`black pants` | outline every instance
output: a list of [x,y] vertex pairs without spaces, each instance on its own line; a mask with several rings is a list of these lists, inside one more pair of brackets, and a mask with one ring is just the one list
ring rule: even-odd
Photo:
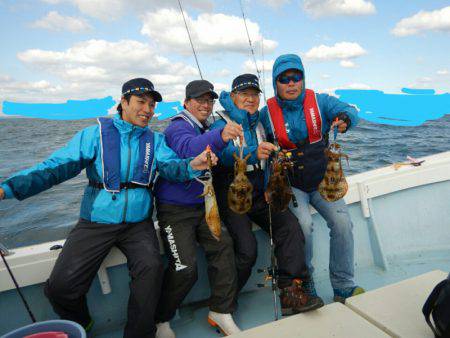
[[[265,232],[269,233],[269,207],[265,200],[262,192],[253,197],[253,202],[250,211],[245,214],[238,214],[229,209],[227,200],[228,186],[227,180],[222,180],[223,184],[218,184],[216,188],[221,217],[227,228],[234,242],[236,261],[236,265],[238,273],[238,292],[244,287],[250,276],[257,257],[257,242],[254,234],[252,230],[252,221],[261,227]],[[279,272],[279,287],[282,288],[291,285],[292,279],[296,278],[305,279],[309,278],[309,273],[305,261],[305,238],[298,221],[294,214],[289,209],[283,212],[272,213],[272,222],[273,236],[275,247],[275,254],[277,261]]]
[[126,256],[131,280],[128,307],[128,320],[124,332],[124,338],[153,338],[157,329],[153,319],[161,287],[163,266],[153,222],[149,220],[138,223],[107,224],[93,223],[81,219],[69,235],[59,256],[45,287],[45,294],[49,299],[56,313],[63,319],[72,320],[86,327],[91,320],[86,301],[86,294],[102,262],[113,246],[117,246]]
[[204,204],[194,207],[164,204],[157,204],[157,216],[166,253],[168,257],[169,264],[164,274],[163,287],[156,314],[156,322],[163,322],[171,320],[184,299],[195,283],[198,277],[197,266],[197,242],[204,248],[208,267],[208,275],[211,291],[209,306],[212,311],[223,313],[230,313],[234,311],[234,300],[236,293],[236,276],[235,263],[232,240],[226,229],[222,229],[220,242],[213,238],[205,220]]

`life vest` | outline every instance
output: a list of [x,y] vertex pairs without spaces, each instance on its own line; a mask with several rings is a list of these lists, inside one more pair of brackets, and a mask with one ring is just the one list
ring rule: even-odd
[[288,138],[282,110],[275,97],[269,99],[267,103],[275,134],[280,146],[284,149],[290,150],[294,164],[293,171],[289,170],[288,173],[291,185],[306,192],[311,192],[317,189],[318,185],[322,180],[326,171],[327,161],[324,151],[328,145],[328,134],[322,135],[322,119],[314,90],[306,89],[303,104],[303,112],[305,117],[308,133],[308,138],[300,142],[294,143]]
[[[100,126],[101,154],[103,174],[103,181],[104,189],[109,192],[120,192],[121,183],[120,166],[121,161],[120,156],[120,133],[114,125],[113,119],[101,117],[97,119]],[[154,136],[152,130],[148,129],[139,136],[139,157],[137,163],[131,173],[132,177],[130,182],[143,187],[150,186],[154,177],[152,170],[154,158]]]

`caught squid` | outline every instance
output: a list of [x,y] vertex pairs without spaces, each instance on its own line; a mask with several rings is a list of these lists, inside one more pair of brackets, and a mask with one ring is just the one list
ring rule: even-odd
[[328,161],[327,167],[325,175],[323,179],[319,185],[318,190],[322,197],[326,200],[332,202],[336,201],[344,197],[348,190],[348,184],[345,178],[342,167],[342,157],[346,158],[348,163],[348,155],[344,154],[340,146],[336,143],[332,143],[325,151]]
[[204,188],[203,193],[199,196],[204,197],[205,203],[205,219],[209,229],[213,237],[218,241],[220,241],[221,231],[221,222],[215,193],[212,180],[212,174],[211,172],[212,164],[210,152],[210,148],[211,147],[207,146],[207,155],[206,153],[209,169],[203,179],[196,178],[196,180],[203,184]]
[[235,160],[234,169],[234,174],[235,176],[233,181],[230,185],[227,196],[229,208],[234,212],[239,214],[243,214],[247,212],[251,209],[252,203],[252,197],[253,187],[251,183],[246,175],[247,165],[247,161],[251,154],[246,155],[243,159],[243,143],[241,140],[240,149],[240,154],[239,158],[234,152],[233,156]]
[[267,187],[265,194],[266,200],[274,212],[281,212],[287,210],[288,207],[293,195],[293,193],[288,180],[287,173],[287,168],[291,164],[285,157],[284,153],[279,153],[278,158],[272,161],[272,173],[269,179]]

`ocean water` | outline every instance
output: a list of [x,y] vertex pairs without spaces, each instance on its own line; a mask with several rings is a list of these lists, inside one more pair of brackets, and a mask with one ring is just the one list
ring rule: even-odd
[[[358,126],[344,135],[340,134],[337,141],[343,146],[344,150],[349,156],[349,167],[344,165],[345,173],[349,175],[385,166],[405,160],[406,156],[420,157],[450,150],[450,114],[437,120],[429,121],[418,127],[403,127],[384,125],[361,121]],[[5,200],[0,202],[0,242],[12,248],[65,238],[78,219],[80,200],[87,180],[84,172],[77,177],[54,187],[49,190],[20,202],[16,200]],[[75,133],[83,128],[96,123],[95,119],[68,121],[16,118],[0,119],[0,183],[15,172],[29,167],[45,159],[55,150],[63,146]],[[154,130],[162,131],[167,124],[167,121],[151,122]]]

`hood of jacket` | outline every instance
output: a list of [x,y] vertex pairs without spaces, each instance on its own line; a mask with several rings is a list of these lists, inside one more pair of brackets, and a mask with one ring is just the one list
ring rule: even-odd
[[[278,57],[275,61],[273,66],[272,75],[272,79],[274,92],[278,102],[282,108],[291,111],[297,111],[303,108],[303,102],[305,94],[305,73],[303,65],[301,59],[298,55],[292,54],[285,54]],[[279,75],[289,69],[295,69],[301,71],[303,75],[303,86],[301,94],[297,99],[293,100],[283,100],[278,96],[277,92],[276,81]]]

